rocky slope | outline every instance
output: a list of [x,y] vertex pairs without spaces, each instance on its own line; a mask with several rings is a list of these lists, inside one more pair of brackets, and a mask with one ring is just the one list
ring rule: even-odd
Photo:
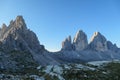
[[41,66],[37,67],[37,71],[31,70],[30,74],[24,74],[24,75],[16,73],[6,74],[7,73],[0,74],[0,79],[3,80],[119,80],[120,78],[120,66],[119,68],[120,64],[120,61],[113,61],[115,62],[107,61],[94,61],[96,62],[91,62],[83,64],[82,63],[76,64],[77,63],[71,64],[67,64],[55,65]]

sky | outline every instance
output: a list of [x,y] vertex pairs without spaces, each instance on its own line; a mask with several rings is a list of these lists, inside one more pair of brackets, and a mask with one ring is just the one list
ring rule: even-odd
[[75,35],[78,30],[82,30],[86,33],[88,37],[88,41],[90,41],[90,37],[92,36],[95,31],[99,31],[102,34],[109,40],[113,43],[116,43],[119,48],[120,46],[120,0],[0,0],[0,25],[2,25],[4,23],[8,25],[9,25],[10,20],[15,20],[16,16],[18,15],[22,15],[24,18],[28,28],[35,32],[40,42],[40,44],[43,44],[47,50],[52,51],[57,51],[61,49],[61,44],[64,39],[70,35],[71,35],[72,39],[73,39]]

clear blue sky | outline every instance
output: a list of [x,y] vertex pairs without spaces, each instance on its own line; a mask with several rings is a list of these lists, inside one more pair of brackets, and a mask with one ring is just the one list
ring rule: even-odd
[[81,29],[88,35],[88,40],[90,40],[90,38],[95,31],[98,31],[102,33],[106,38],[114,43],[116,43],[120,48],[120,0],[0,0],[0,25],[2,25],[2,23],[6,23],[8,25],[11,19],[16,19],[14,18],[18,15],[23,15],[24,18],[29,29],[33,30],[36,33],[41,44],[44,44],[46,49],[50,50],[48,51],[53,51],[60,50],[61,46],[61,42],[69,35],[71,35],[73,39],[73,37],[78,30]]

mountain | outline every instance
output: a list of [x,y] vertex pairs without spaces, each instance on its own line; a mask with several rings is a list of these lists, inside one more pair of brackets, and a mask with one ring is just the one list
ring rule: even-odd
[[62,47],[60,51],[56,52],[50,52],[45,49],[44,45],[41,45],[35,33],[29,29],[28,29],[26,24],[25,21],[21,15],[17,16],[15,20],[11,20],[9,25],[3,24],[0,30],[0,70],[13,71],[21,71],[27,68],[28,69],[34,69],[39,65],[43,66],[50,65],[57,65],[71,63],[77,63],[93,61],[110,60],[116,59],[120,59],[120,48],[119,48],[114,44],[106,39],[100,32],[95,32],[91,38],[90,44],[89,42],[88,44],[87,35],[81,30],[79,30],[76,34],[73,40],[72,40],[71,36],[68,36],[62,43]]
[[34,32],[33,32],[28,29],[27,29],[26,25],[22,16],[17,16],[16,20],[15,21],[11,21],[10,25],[8,27],[4,24],[3,23],[2,28],[0,32],[1,33],[0,40],[1,44],[1,48],[2,48],[6,51],[19,50],[24,51],[28,50],[27,51],[33,50],[31,51],[37,52],[41,52],[39,51],[44,50],[44,46],[40,45],[38,40]]
[[5,69],[12,69],[14,70],[28,67],[32,66],[32,67],[36,66],[40,64],[41,65],[53,64],[56,63],[57,65],[57,62],[49,56],[50,53],[46,50],[45,49],[43,45],[40,45],[40,44],[36,35],[34,32],[28,29],[26,24],[22,16],[17,16],[15,20],[13,22],[13,19],[7,27],[4,23],[2,26],[0,30],[0,55],[1,53],[0,58],[1,62],[0,63],[0,68]]
[[[107,60],[120,59],[120,48],[117,47],[116,44],[114,44],[106,39],[100,32],[95,32],[91,38],[90,43],[88,43],[86,34],[81,30],[79,30],[76,34],[73,40],[74,41],[69,43],[72,45],[72,49],[64,49],[64,51],[61,51],[60,54],[62,54],[64,57],[66,62],[66,60],[68,61],[69,59],[69,62],[78,62],[82,61],[83,62],[96,61]],[[68,47],[69,47],[69,45],[65,45]]]
[[108,50],[107,45],[107,41],[105,37],[99,32],[95,32],[92,37],[89,45],[90,49],[93,49],[99,51],[107,51]]

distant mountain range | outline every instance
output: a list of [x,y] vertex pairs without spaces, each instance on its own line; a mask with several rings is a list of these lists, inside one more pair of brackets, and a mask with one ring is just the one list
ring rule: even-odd
[[0,30],[0,69],[16,71],[21,71],[21,69],[28,68],[33,68],[39,65],[43,65],[43,66],[51,64],[53,65],[69,63],[90,62],[88,61],[98,61],[107,60],[120,59],[120,48],[117,47],[116,44],[114,44],[109,41],[99,32],[95,32],[92,37],[90,43],[88,43],[87,36],[82,30],[79,30],[76,34],[72,42],[71,36],[70,36],[63,41],[61,50],[58,52],[51,52],[47,51],[44,47],[44,45],[41,45],[35,33],[28,29],[24,20],[22,16],[17,16],[15,20],[10,21],[10,23],[7,27],[4,23],[2,26]]

